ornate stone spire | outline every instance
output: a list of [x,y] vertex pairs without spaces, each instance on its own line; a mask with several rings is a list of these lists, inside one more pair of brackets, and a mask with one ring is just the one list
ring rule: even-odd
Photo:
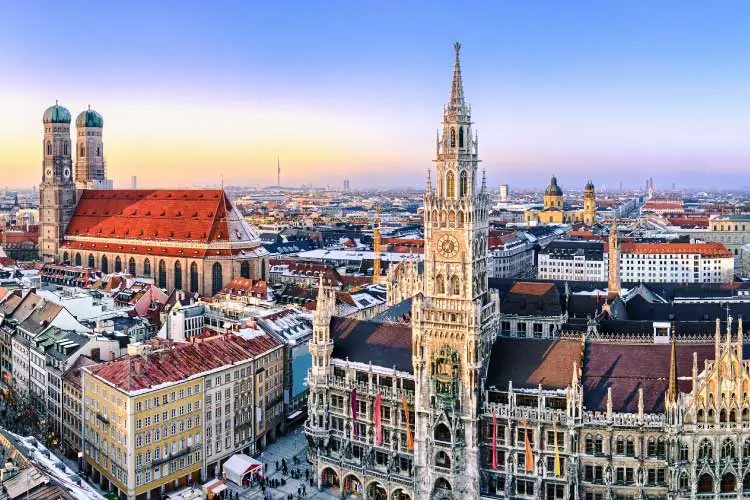
[[670,362],[669,383],[666,398],[667,407],[671,403],[675,403],[677,399],[677,377],[676,354],[676,338],[675,333],[673,330],[672,336]]
[[461,74],[459,53],[461,46],[460,42],[455,42],[454,46],[455,52],[455,60],[450,102],[449,106],[452,111],[461,111],[464,106],[464,97]]

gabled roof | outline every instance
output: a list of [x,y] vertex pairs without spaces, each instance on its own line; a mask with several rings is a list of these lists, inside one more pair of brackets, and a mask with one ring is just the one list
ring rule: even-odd
[[[664,408],[664,400],[669,378],[671,348],[670,344],[628,344],[587,342],[582,380],[584,391],[584,406],[588,411],[606,411],[608,388],[612,388],[612,410],[618,412],[636,413],[638,409],[639,390],[643,389],[644,413],[662,412]],[[690,392],[691,381],[683,379],[692,373],[693,359],[693,352],[698,353],[698,366],[702,369],[705,359],[714,359],[714,346],[710,344],[676,344],[677,375],[681,379],[678,383],[681,392]]]
[[194,343],[178,345],[170,349],[164,349],[145,356],[130,356],[84,368],[87,372],[106,381],[120,390],[127,392],[139,391],[163,384],[177,382],[205,372],[250,359],[282,345],[270,336],[262,335],[249,340],[232,335],[225,337],[217,337]]
[[574,361],[580,364],[582,349],[581,342],[577,340],[531,340],[509,339],[499,338],[493,345],[489,363],[486,383],[487,387],[495,387],[499,390],[507,390],[508,382],[512,380],[514,388],[536,389],[540,384],[545,389],[563,389],[569,386],[572,380]]
[[200,242],[204,243],[223,242],[260,244],[260,240],[228,198],[224,190],[84,190],[66,232],[66,238],[80,236],[91,238],[178,242]]
[[331,337],[334,343],[333,354],[334,358],[367,364],[371,363],[375,366],[391,369],[395,368],[400,371],[412,374],[412,332],[411,327],[392,323],[381,323],[334,317],[331,321]]
[[511,314],[523,316],[556,316],[562,314],[559,294],[554,284],[550,282],[516,282],[512,286],[509,292],[501,302],[501,313],[506,314]]

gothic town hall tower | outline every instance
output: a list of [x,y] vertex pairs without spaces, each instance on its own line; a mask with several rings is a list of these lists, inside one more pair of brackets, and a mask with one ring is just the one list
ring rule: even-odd
[[[413,332],[413,366],[415,381],[415,418],[414,465],[416,498],[479,498],[479,442],[478,411],[481,388],[496,321],[496,302],[489,297],[487,273],[488,216],[491,203],[484,178],[478,179],[478,138],[472,127],[470,107],[464,99],[459,57],[460,43],[455,43],[455,61],[450,100],[444,111],[442,134],[437,135],[434,189],[429,174],[424,200],[425,259],[422,293],[414,298],[412,310]],[[444,463],[447,459],[449,467],[435,468],[435,463]]]

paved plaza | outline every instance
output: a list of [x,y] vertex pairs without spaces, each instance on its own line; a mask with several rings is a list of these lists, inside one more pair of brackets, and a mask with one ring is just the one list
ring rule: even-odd
[[[294,500],[298,500],[298,488],[304,484],[306,488],[306,499],[323,500],[341,500],[340,492],[338,488],[320,492],[317,489],[317,481],[313,479],[313,487],[305,477],[305,470],[310,470],[310,464],[306,461],[307,443],[301,426],[269,445],[256,459],[267,465],[266,474],[268,479],[284,479],[286,484],[278,488],[272,488],[266,487],[266,495],[270,495],[273,500],[286,500],[289,494],[293,495]],[[259,486],[243,489],[227,481],[228,488],[234,493],[239,493],[239,498],[243,500],[259,500],[264,498]],[[289,470],[296,469],[300,471],[300,479],[292,479],[291,474],[281,475],[281,459],[286,460]],[[298,464],[293,463],[295,455],[299,459]],[[279,471],[276,470],[276,462],[279,462]],[[356,495],[350,498],[361,498]]]

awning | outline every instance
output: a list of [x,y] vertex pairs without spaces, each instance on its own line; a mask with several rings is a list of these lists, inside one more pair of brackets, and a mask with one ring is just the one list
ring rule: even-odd
[[215,494],[217,494],[227,489],[227,487],[225,483],[222,483],[215,487],[211,488],[211,491]]
[[302,410],[298,410],[289,415],[287,417],[288,420],[293,420],[297,418],[303,414],[303,412]]

